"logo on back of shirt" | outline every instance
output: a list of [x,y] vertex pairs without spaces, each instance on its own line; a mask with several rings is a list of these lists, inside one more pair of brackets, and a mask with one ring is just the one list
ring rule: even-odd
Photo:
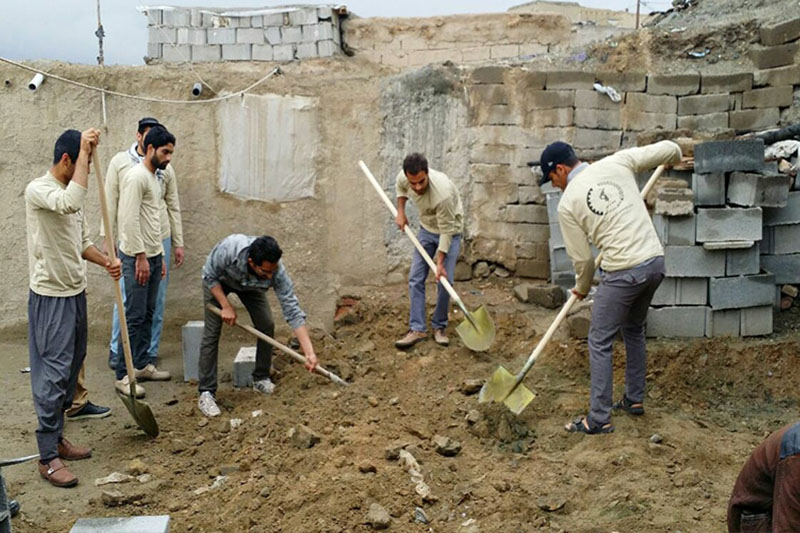
[[597,184],[588,190],[586,200],[588,208],[596,215],[602,216],[616,208],[624,200],[624,193],[622,188],[615,183],[609,181],[605,181]]

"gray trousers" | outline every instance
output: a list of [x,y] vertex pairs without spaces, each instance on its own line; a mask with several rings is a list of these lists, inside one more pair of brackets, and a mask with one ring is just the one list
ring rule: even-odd
[[[204,330],[200,348],[199,365],[199,380],[198,389],[200,393],[207,391],[215,395],[217,388],[217,369],[219,340],[223,323],[220,317],[206,308],[207,303],[219,308],[219,304],[207,286],[203,283],[204,303]],[[226,295],[234,291],[247,309],[255,328],[270,337],[274,336],[274,324],[265,290],[247,290],[237,291],[223,284],[221,286]],[[269,378],[270,374],[272,353],[272,345],[258,339],[256,354],[256,365],[252,375],[254,382]]]
[[48,462],[58,456],[57,446],[63,434],[64,411],[71,406],[80,369],[86,356],[88,332],[87,309],[85,291],[73,297],[51,297],[39,295],[30,290],[28,306],[30,373],[34,405],[39,423],[36,433],[37,442],[41,462]]
[[633,403],[643,402],[645,389],[646,359],[645,327],[648,308],[655,292],[665,276],[665,267],[663,255],[630,269],[612,272],[603,272],[594,300],[588,342],[590,357],[591,385],[591,400],[588,421],[592,428],[610,423],[613,388],[613,341],[621,330],[626,350],[626,396]]

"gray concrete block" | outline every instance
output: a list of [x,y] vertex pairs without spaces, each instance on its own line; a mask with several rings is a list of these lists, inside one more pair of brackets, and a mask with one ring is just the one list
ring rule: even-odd
[[582,113],[581,109],[621,110],[622,104],[617,102],[613,102],[607,95],[599,93],[593,90],[576,90],[574,97],[574,105],[576,109],[576,118]]
[[227,45],[222,45],[222,59],[228,61],[250,61],[252,58],[252,45],[248,44],[233,44]]
[[772,231],[772,249],[770,253],[777,254],[791,254],[800,253],[800,224],[791,224],[787,225],[769,226]]
[[789,192],[792,182],[792,177],[785,175],[779,175],[767,176],[760,174],[735,172],[729,177],[727,189],[727,199],[729,204],[740,206],[781,207],[786,206]]
[[307,8],[301,8],[289,12],[289,24],[292,26],[298,26],[314,24],[318,23],[317,7],[309,7]]
[[550,237],[549,242],[551,242],[553,246],[564,246],[565,244],[563,239],[563,235],[561,231],[560,224],[557,222],[549,224],[550,232]]
[[772,306],[762,306],[741,309],[741,321],[740,332],[741,336],[760,336],[773,334],[773,311]]
[[573,147],[578,151],[596,149],[606,149],[611,151],[615,151],[619,149],[623,133],[619,130],[596,130],[592,129],[576,128],[574,136]]
[[767,47],[756,45],[751,46],[749,52],[749,56],[757,69],[766,69],[793,64],[798,51],[798,43],[790,43],[777,46]]
[[289,24],[289,16],[288,12],[284,12],[280,13],[272,13],[264,16],[264,27],[272,26],[276,26],[280,27]]
[[236,28],[209,28],[207,31],[207,38],[208,44],[217,44],[221,45],[226,44],[236,44]]
[[704,307],[708,302],[708,278],[676,278],[676,294],[675,301],[676,305],[683,306],[703,305]]
[[329,6],[323,6],[317,8],[317,16],[319,20],[332,20],[334,17],[333,9]]
[[800,284],[800,254],[789,254],[785,255],[761,255],[760,260],[762,269],[775,275],[775,284],[783,285],[784,284]]
[[164,61],[176,63],[181,62],[191,62],[191,45],[175,45],[165,44],[163,47],[163,51],[162,56]]
[[546,194],[546,203],[549,223],[558,223],[558,205],[562,194],[561,191],[557,191]]
[[737,309],[727,310],[714,310],[708,306],[706,314],[706,337],[739,336],[740,332],[741,316],[741,310]]
[[785,20],[781,22],[767,26],[760,27],[760,41],[763,45],[772,46],[783,44],[800,38],[800,18],[792,18],[794,19]]
[[753,74],[750,72],[741,72],[737,73],[713,74],[703,74],[701,78],[701,94],[724,93],[729,93],[747,91],[751,89],[753,84]]
[[573,264],[566,251],[566,247],[560,246],[556,247],[549,243],[550,271],[569,271],[573,270]]
[[546,206],[531,204],[529,205],[507,205],[501,211],[501,219],[506,222],[519,223],[529,223],[544,224],[548,223],[548,211]]
[[264,29],[266,42],[272,45],[278,45],[282,43],[281,30],[279,27],[268,27]]
[[670,131],[676,129],[677,119],[677,115],[673,113],[654,113],[634,111],[627,107],[622,110],[622,120],[627,129],[634,131],[656,130],[661,129]]
[[171,44],[177,41],[177,28],[169,28],[161,26],[148,27],[148,42],[155,43],[167,43]]
[[[573,107],[575,98],[575,91],[567,90],[549,90],[543,91],[535,90],[526,92],[525,97],[532,109],[546,109],[568,107]],[[508,103],[507,98],[503,101],[498,101],[493,103]]]
[[767,305],[772,305],[774,298],[775,274],[758,274],[756,275],[729,277],[712,277],[709,281],[709,304],[714,310],[727,309],[739,309]]
[[77,520],[70,531],[70,533],[169,533],[170,527],[170,516],[166,515],[158,516],[144,516],[124,517],[102,518],[81,518]]
[[756,274],[760,272],[760,258],[759,247],[755,245],[749,248],[729,250],[726,251],[726,276],[732,276]]
[[764,143],[762,139],[755,140],[727,141],[715,141],[702,143],[695,146],[695,173],[702,174],[738,171],[758,171],[764,168]]
[[182,339],[182,352],[183,364],[184,382],[191,380],[199,380],[199,356],[204,326],[204,321],[190,321],[181,327]]
[[625,107],[629,111],[638,112],[669,114],[676,114],[678,107],[678,101],[675,96],[663,95],[655,95],[631,92],[626,94]]
[[697,208],[696,239],[699,243],[726,241],[759,241],[762,237],[762,209],[758,207],[744,208]]
[[726,182],[724,173],[701,174],[693,174],[691,182],[693,191],[695,196],[694,201],[696,206],[720,206],[725,205],[726,197],[726,190],[725,186]]
[[665,246],[666,277],[692,277],[696,278],[718,276],[725,276],[726,256],[725,251],[709,251],[700,246]]
[[207,30],[204,28],[178,28],[177,33],[177,40],[178,44],[201,45],[207,44]]
[[297,45],[297,51],[296,56],[298,59],[302,59],[318,57],[318,51],[316,43],[301,43]]
[[651,306],[659,307],[664,306],[673,306],[676,304],[677,288],[677,283],[679,278],[671,278],[667,277],[662,280],[651,301]]
[[747,241],[735,240],[737,241],[714,241],[704,242],[702,245],[704,249],[711,251],[720,250],[720,251],[748,249],[754,246],[756,241],[751,240]]
[[800,223],[800,191],[790,191],[787,196],[786,206],[779,208],[764,208],[764,225],[773,225],[796,224]]
[[334,36],[334,26],[329,22],[323,22],[317,24],[302,26],[302,40],[305,42],[314,42],[328,40],[333,40]]
[[731,111],[729,119],[730,128],[739,131],[755,131],[776,126],[780,120],[780,109],[775,107],[764,109],[749,109],[738,111]]
[[297,26],[290,26],[281,28],[281,39],[283,44],[294,44],[302,42],[302,28]]
[[795,85],[800,84],[800,65],[793,65],[763,70],[759,70],[754,73],[754,86],[778,86]]
[[232,376],[234,387],[239,388],[251,387],[253,383],[252,374],[255,369],[256,357],[256,346],[250,347],[241,347],[234,360]]
[[162,16],[162,23],[164,26],[175,27],[185,27],[191,25],[191,14],[189,9],[172,8],[174,9],[164,9]]
[[780,87],[769,87],[756,89],[744,92],[742,105],[744,109],[751,108],[787,107],[792,105],[793,97],[793,85],[787,85]]
[[147,18],[147,22],[148,26],[155,26],[162,25],[162,10],[155,8],[148,8],[144,13]]
[[236,31],[236,41],[240,44],[264,44],[265,40],[265,33],[263,28],[238,28]]
[[160,43],[147,43],[147,57],[155,59],[160,59],[164,53],[162,48],[164,46]]
[[602,72],[595,72],[596,80],[603,85],[610,86],[620,92],[626,92],[631,91],[642,92],[646,90],[647,74],[643,71],[630,71],[626,70],[622,72],[610,71]]
[[262,28],[265,26],[264,21],[264,16],[262,15],[257,15],[259,16],[255,16],[251,17],[250,26],[253,28]]
[[709,131],[728,130],[730,119],[728,112],[714,113],[697,115],[683,116],[677,116],[677,127],[680,129],[687,129],[703,131]]
[[703,337],[706,333],[706,307],[702,306],[673,306],[675,307],[649,308],[647,318],[646,333],[647,337]]
[[696,94],[699,92],[700,84],[700,74],[696,71],[683,74],[663,75],[649,75],[647,83],[647,93],[654,94],[663,94],[681,96]]
[[229,27],[234,28],[251,28],[251,17],[247,17],[233,16],[227,18],[229,22]]
[[577,109],[574,113],[574,119],[575,125],[579,128],[597,129],[606,130],[621,130],[621,114],[619,110],[596,109]]
[[252,50],[252,59],[255,61],[271,61],[274,59],[273,50],[273,46],[269,44],[254,44]]
[[552,71],[547,73],[545,87],[549,90],[574,89],[582,89],[587,90],[592,88],[595,81],[595,76],[593,72],[571,71]]
[[763,234],[762,239],[759,243],[759,250],[762,255],[774,254],[774,230],[776,226],[767,226],[765,225],[763,229]]
[[192,62],[214,62],[221,61],[222,55],[220,45],[201,45],[197,46],[192,46]]
[[691,215],[694,209],[693,194],[692,190],[687,187],[660,187],[656,190],[655,213],[667,216],[684,216]]

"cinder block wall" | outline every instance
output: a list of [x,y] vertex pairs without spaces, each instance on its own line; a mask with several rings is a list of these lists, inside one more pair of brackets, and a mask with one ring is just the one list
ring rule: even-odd
[[244,9],[228,10],[212,8],[187,8],[171,7],[149,8],[144,13],[147,17],[149,33],[146,62],[207,62],[230,61],[290,61],[297,59],[332,56],[341,53],[341,33],[338,11],[332,6],[315,6],[292,6],[263,9]]

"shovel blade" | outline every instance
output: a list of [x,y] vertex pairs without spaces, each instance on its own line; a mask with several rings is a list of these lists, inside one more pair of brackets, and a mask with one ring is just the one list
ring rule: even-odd
[[486,351],[493,343],[496,335],[495,326],[493,321],[485,306],[482,306],[470,314],[472,321],[466,318],[456,327],[456,331],[464,344],[473,351]]
[[510,410],[515,414],[519,415],[525,408],[536,396],[523,384],[520,384],[503,402],[509,410]]
[[479,396],[479,403],[494,402],[503,401],[513,387],[516,377],[501,365],[492,375],[489,380],[485,382],[480,391]]
[[118,396],[124,404],[139,427],[151,438],[156,438],[159,434],[159,428],[152,411],[149,405],[145,402],[141,401],[130,395],[125,395],[118,392]]

